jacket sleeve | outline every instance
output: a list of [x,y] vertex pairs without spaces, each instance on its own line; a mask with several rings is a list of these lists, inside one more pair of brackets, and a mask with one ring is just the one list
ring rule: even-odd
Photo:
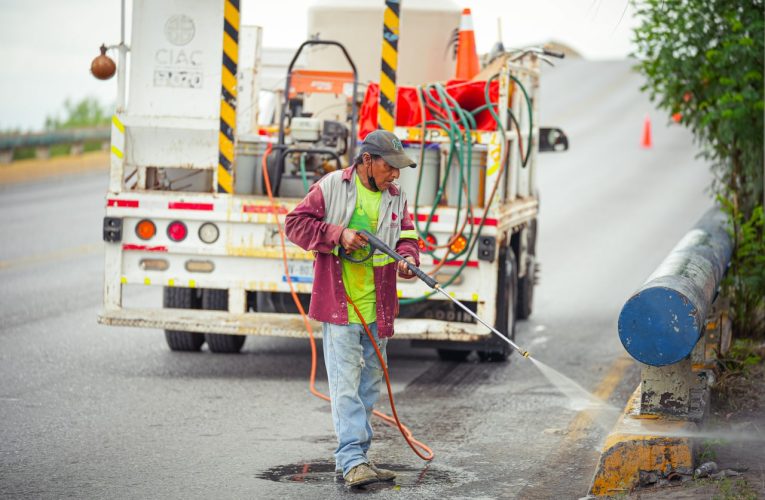
[[405,200],[403,213],[401,219],[401,233],[395,249],[399,254],[405,257],[412,257],[415,261],[416,266],[420,266],[418,238],[419,238],[415,229],[411,215],[408,211],[406,200]]
[[325,212],[325,206],[324,197],[319,183],[312,185],[306,197],[286,216],[285,225],[285,232],[289,240],[305,250],[329,253],[338,245],[343,228],[342,226],[331,224],[324,222]]

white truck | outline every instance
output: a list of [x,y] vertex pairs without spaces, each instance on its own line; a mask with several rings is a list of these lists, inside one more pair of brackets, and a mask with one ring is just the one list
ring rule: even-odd
[[[339,43],[308,42],[308,63],[321,69],[294,69],[297,54],[290,65],[285,92],[274,94],[281,107],[273,119],[260,107],[260,28],[242,26],[236,0],[174,0],[163,2],[133,1],[130,45],[119,43],[118,104],[112,127],[111,168],[103,230],[105,245],[104,307],[99,319],[102,324],[164,329],[170,350],[199,351],[206,341],[211,352],[239,352],[247,335],[307,336],[288,289],[276,224],[299,202],[307,187],[328,171],[349,166],[358,139],[358,119],[364,117],[363,95],[354,89],[367,85],[366,102],[377,78],[362,66],[358,72],[352,61],[373,54],[379,62],[380,44],[365,44],[334,24],[318,34],[323,37],[335,28]],[[527,318],[532,309],[538,204],[535,172],[538,150],[565,150],[568,141],[558,129],[540,129],[535,121],[541,51],[508,53],[493,63],[497,68],[493,109],[501,125],[489,130],[426,126],[398,126],[394,131],[421,165],[402,174],[400,182],[421,232],[421,269],[433,274],[449,293],[513,338],[516,318]],[[463,359],[474,349],[484,359],[505,360],[511,350],[447,300],[427,295],[428,288],[419,281],[401,281],[398,286],[401,306],[394,339],[412,340],[413,345],[437,348],[442,359]],[[439,17],[430,10],[417,11],[417,0],[407,0],[401,19],[416,19],[418,36],[446,43],[459,18],[459,9],[445,1]],[[306,310],[312,285],[313,254],[287,243],[288,270]],[[162,307],[133,307],[123,299],[126,286],[163,287]],[[382,33],[382,1],[379,8],[359,7],[359,11],[342,10],[359,25],[376,23]],[[324,18],[338,19],[326,2],[309,12],[309,29],[320,28]],[[276,206],[271,204],[264,190],[264,169],[277,190]],[[342,57],[347,46],[350,53],[333,62],[320,59],[333,49]],[[406,44],[401,46],[400,73],[406,80]],[[414,75],[408,80],[423,86],[432,75]],[[424,71],[413,57],[411,74]],[[438,69],[448,79],[450,64]],[[449,86],[429,87],[433,95]],[[269,143],[275,151],[263,161]],[[404,24],[401,33],[402,44],[408,35]]]

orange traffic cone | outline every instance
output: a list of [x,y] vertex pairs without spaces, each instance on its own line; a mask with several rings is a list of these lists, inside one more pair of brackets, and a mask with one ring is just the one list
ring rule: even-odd
[[651,124],[650,116],[647,114],[644,120],[642,139],[641,146],[644,149],[649,149],[652,147]]
[[480,67],[476,49],[471,12],[470,8],[465,8],[462,13],[458,36],[458,49],[456,65],[456,79],[465,80],[470,80],[480,71]]

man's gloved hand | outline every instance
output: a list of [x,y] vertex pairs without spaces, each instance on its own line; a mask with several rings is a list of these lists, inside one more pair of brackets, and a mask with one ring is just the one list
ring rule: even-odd
[[364,247],[368,244],[368,240],[361,234],[355,230],[346,227],[341,233],[340,244],[349,255],[353,250],[358,250]]
[[[404,261],[398,261],[397,266],[398,272],[400,277],[408,279],[414,277],[414,274],[409,268]],[[411,257],[405,257],[405,260],[409,262],[413,265],[415,265],[415,260]]]

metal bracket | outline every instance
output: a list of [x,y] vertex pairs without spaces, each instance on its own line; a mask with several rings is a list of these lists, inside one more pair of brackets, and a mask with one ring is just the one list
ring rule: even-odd
[[103,240],[106,242],[120,242],[122,239],[122,234],[123,222],[122,218],[112,217],[104,217],[103,226]]
[[491,262],[494,260],[496,252],[496,238],[492,236],[480,236],[478,244],[477,256],[478,260],[482,260]]

